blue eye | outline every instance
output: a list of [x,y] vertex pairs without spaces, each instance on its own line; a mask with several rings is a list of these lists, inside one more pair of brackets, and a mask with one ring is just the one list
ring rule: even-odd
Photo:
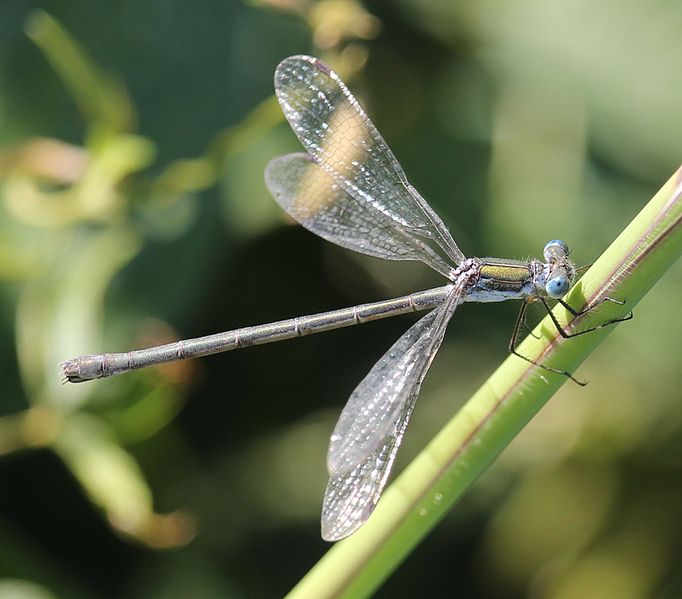
[[559,275],[547,281],[545,289],[549,297],[556,299],[563,297],[568,290],[570,284],[568,278],[564,275]]
[[543,254],[546,261],[554,260],[567,257],[569,254],[569,249],[566,243],[560,240],[550,240],[545,246],[543,250]]

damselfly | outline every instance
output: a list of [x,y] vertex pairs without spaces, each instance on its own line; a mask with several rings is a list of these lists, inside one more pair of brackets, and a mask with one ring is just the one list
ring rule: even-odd
[[[352,393],[331,436],[327,460],[329,477],[322,508],[322,537],[327,540],[339,540],[357,530],[370,516],[384,488],[424,378],[442,342],[448,322],[461,302],[496,302],[511,299],[523,300],[509,350],[515,353],[519,329],[529,303],[541,301],[563,338],[591,331],[568,334],[550,312],[549,300],[556,300],[575,316],[585,313],[572,308],[561,299],[569,291],[576,273],[565,242],[554,240],[544,246],[544,260],[521,261],[487,258],[465,258],[442,221],[410,183],[390,149],[339,77],[317,58],[295,55],[282,61],[274,74],[276,94],[286,118],[307,152],[277,157],[266,166],[265,181],[274,198],[290,216],[315,234],[340,246],[387,260],[420,260],[449,280],[444,286],[389,300],[230,331],[131,352],[77,357],[60,365],[65,381],[82,382],[169,361],[186,359],[309,334],[415,311],[432,309],[395,342]],[[537,363],[539,367],[571,377],[570,373]]]

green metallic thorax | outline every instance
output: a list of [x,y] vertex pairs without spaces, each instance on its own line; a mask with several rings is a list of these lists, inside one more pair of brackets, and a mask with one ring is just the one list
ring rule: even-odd
[[517,263],[509,261],[493,261],[493,259],[484,259],[479,272],[479,279],[476,286],[480,289],[492,292],[520,292],[527,287],[532,278],[532,273],[528,263]]

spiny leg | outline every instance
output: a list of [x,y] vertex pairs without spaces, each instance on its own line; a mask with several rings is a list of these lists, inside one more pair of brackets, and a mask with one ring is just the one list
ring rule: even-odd
[[526,308],[522,308],[522,312],[519,316],[522,322],[521,323],[529,335],[536,339],[542,338],[538,335],[536,335],[531,327],[528,323],[527,318],[527,305]]
[[[525,316],[527,309],[528,302],[526,300],[523,304],[516,322],[509,349],[515,355],[535,365],[547,370],[566,376],[581,386],[586,386],[586,382],[577,380],[570,372],[563,370],[553,368],[537,362],[517,352],[516,347],[518,343],[518,332],[521,324],[525,322]],[[541,301],[557,330],[563,338],[568,339],[582,335],[599,329],[612,324],[629,320],[633,318],[633,314],[631,310],[625,317],[610,320],[590,328],[573,333],[566,333],[565,331],[553,313],[552,308],[544,297],[539,297],[538,300]],[[561,304],[565,309],[575,317],[583,315],[605,302],[610,302],[619,305],[625,305],[624,301],[616,300],[607,296],[579,311],[573,308],[563,300],[559,298],[557,302]]]
[[[518,336],[521,326],[525,324],[525,317],[529,301],[523,301],[517,318],[509,344],[509,352],[534,365],[548,371],[565,376],[580,386],[584,386],[588,383],[577,379],[568,371],[548,366],[523,355],[517,351],[518,341]],[[553,319],[556,325],[559,324]]]
[[[631,310],[625,317],[610,320],[584,330],[572,333],[566,333],[554,315],[546,299],[541,297],[540,299],[561,336],[566,339],[576,337],[599,329],[613,324],[629,320],[633,318],[633,314]],[[588,306],[582,310],[578,311],[573,308],[562,299],[555,300],[562,305],[565,309],[575,317],[581,316],[591,311],[604,302],[610,302],[619,305],[624,305],[625,301],[616,300],[607,296]]]

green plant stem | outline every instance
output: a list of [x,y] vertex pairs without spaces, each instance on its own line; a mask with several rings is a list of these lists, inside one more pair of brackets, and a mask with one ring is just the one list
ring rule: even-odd
[[[510,356],[387,490],[370,520],[355,534],[331,548],[290,593],[289,598],[364,597],[371,595],[522,429],[567,379],[563,376],[547,372],[514,356]],[[653,286],[682,253],[682,167],[671,178],[574,287],[566,300],[574,308],[590,305],[606,296],[627,301],[624,307],[609,302],[574,319],[560,305],[553,311],[567,332],[579,331],[627,314]],[[519,349],[522,354],[545,364],[573,371],[604,339],[614,327],[608,326],[568,341],[562,338],[547,317],[536,328]]]

